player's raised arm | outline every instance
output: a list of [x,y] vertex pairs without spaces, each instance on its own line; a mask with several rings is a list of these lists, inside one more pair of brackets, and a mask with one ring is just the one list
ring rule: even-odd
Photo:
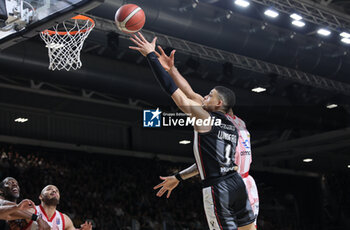
[[173,50],[169,56],[167,56],[161,46],[157,46],[160,53],[159,54],[156,50],[155,52],[160,62],[163,67],[170,75],[175,82],[178,87],[185,93],[187,97],[194,101],[198,103],[202,103],[203,99],[203,97],[199,94],[194,92],[192,88],[188,82],[180,73],[177,69],[174,64],[175,50]]
[[[141,33],[138,33],[139,36],[134,35],[130,39],[138,46],[136,47],[131,46],[128,48],[139,51],[142,55],[146,57],[156,78],[163,89],[163,90],[169,94],[180,109],[184,112],[197,119],[201,119],[203,120],[209,118],[209,113],[202,108],[200,104],[192,100],[186,96],[182,90],[177,87],[174,81],[161,65],[155,53],[155,47],[156,39],[155,37],[151,43],[146,40]],[[210,126],[195,127],[197,131],[201,132],[205,132],[210,130],[212,126],[208,125]]]

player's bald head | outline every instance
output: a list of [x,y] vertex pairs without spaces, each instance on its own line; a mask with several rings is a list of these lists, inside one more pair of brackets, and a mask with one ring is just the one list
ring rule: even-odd
[[49,206],[57,206],[59,203],[60,197],[60,193],[58,189],[55,185],[48,185],[43,188],[39,197],[39,198],[41,201],[43,203]]
[[59,193],[59,188],[58,190],[57,186],[53,185],[48,185],[46,186],[42,189],[41,194],[42,195],[48,190],[53,189],[57,190]]

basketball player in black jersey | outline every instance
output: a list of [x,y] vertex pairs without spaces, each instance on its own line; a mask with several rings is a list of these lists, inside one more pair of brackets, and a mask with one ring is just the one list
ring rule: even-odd
[[[199,104],[195,101],[187,97],[185,93],[177,87],[171,76],[167,73],[161,65],[155,52],[156,37],[151,43],[146,40],[140,32],[137,37],[135,34],[131,39],[137,46],[130,46],[129,48],[138,51],[147,58],[155,76],[165,92],[169,94],[177,105],[184,113],[188,114],[195,119],[194,132],[194,153],[199,172],[203,183],[203,195],[204,207],[207,219],[208,225],[211,230],[235,230],[239,227],[242,230],[251,230],[255,229],[254,222],[255,218],[249,202],[245,185],[242,179],[236,171],[237,167],[234,163],[234,158],[238,137],[237,131],[231,122],[226,118],[225,114],[231,110],[235,102],[235,95],[230,89],[221,86],[213,88],[208,95],[204,97],[202,104]],[[162,187],[159,191],[163,193],[167,190]]]
[[[40,230],[51,230],[50,226],[41,218],[27,210],[33,209],[34,211],[35,205],[32,201],[24,211],[23,207],[14,211],[10,213],[6,216],[5,220],[0,220],[0,230],[23,230],[33,221],[37,221]],[[16,206],[17,200],[20,195],[20,188],[18,184],[17,180],[11,177],[6,177],[0,184],[0,206],[4,207],[11,206]]]

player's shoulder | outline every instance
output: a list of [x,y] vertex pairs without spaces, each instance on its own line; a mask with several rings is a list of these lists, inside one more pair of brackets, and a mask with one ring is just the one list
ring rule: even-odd
[[245,120],[243,120],[239,117],[237,115],[233,116],[235,117],[236,122],[240,123],[240,125],[246,127],[246,125],[244,121]]
[[67,214],[63,213],[62,213],[58,211],[58,212],[64,219],[65,223],[69,225],[70,224],[72,224],[72,220],[71,219]]

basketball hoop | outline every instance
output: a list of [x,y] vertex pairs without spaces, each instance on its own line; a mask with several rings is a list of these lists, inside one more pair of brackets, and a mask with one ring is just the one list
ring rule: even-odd
[[80,58],[80,52],[82,48],[84,42],[95,25],[95,23],[91,18],[82,15],[78,15],[62,23],[55,25],[52,30],[45,30],[40,33],[41,38],[44,40],[48,49],[49,63],[49,69],[53,71],[57,69],[58,70],[64,69],[68,71],[71,69],[75,70],[81,68],[82,64]]

